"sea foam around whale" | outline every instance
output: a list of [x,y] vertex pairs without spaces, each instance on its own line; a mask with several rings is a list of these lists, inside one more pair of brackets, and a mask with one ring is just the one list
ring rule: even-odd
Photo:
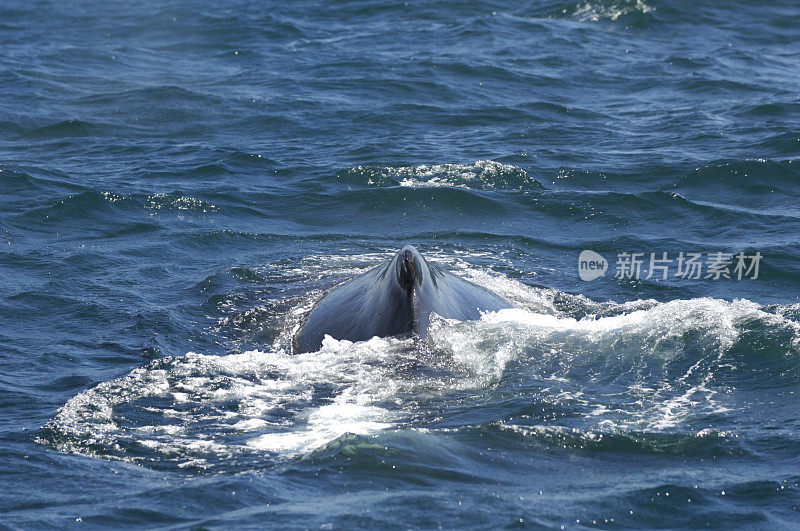
[[[292,355],[283,335],[271,348],[221,356],[190,353],[181,357],[159,359],[120,378],[98,384],[69,400],[50,423],[43,440],[62,450],[146,464],[213,471],[252,466],[246,456],[262,455],[269,467],[304,456],[349,435],[370,439],[387,430],[436,430],[442,401],[475,405],[503,396],[509,382],[522,379],[528,382],[514,393],[514,399],[555,410],[568,410],[570,419],[528,416],[522,425],[503,415],[488,420],[509,429],[548,434],[555,430],[576,430],[583,437],[633,433],[684,433],[705,436],[707,432],[693,427],[692,420],[732,414],[736,377],[736,349],[755,324],[787,339],[793,356],[800,353],[800,324],[747,300],[690,299],[665,302],[642,300],[622,304],[602,303],[524,284],[455,260],[461,274],[515,301],[519,307],[486,314],[480,321],[461,322],[435,318],[426,344],[410,338],[378,338],[356,343],[327,338],[319,352]],[[586,316],[577,319],[552,301],[565,297]],[[294,313],[308,311],[307,300]]]

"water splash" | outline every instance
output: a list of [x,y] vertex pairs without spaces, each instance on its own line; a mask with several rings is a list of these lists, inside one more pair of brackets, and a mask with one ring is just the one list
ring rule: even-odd
[[479,160],[472,164],[443,164],[393,167],[382,167],[360,166],[350,169],[340,175],[341,178],[369,186],[397,186],[414,188],[437,187],[446,187],[481,190],[518,190],[541,189],[542,185],[532,177],[522,168],[489,160]]
[[577,5],[573,16],[582,21],[589,21],[596,22],[602,19],[616,21],[621,17],[632,14],[648,14],[656,9],[641,0],[623,0],[625,1],[605,2],[586,2]]
[[[69,400],[46,427],[40,440],[61,450],[147,464],[199,470],[227,470],[280,463],[318,450],[349,434],[372,438],[389,429],[426,429],[440,421],[442,412],[465,399],[463,392],[495,406],[509,400],[503,391],[510,385],[514,403],[524,410],[531,402],[568,412],[571,426],[558,425],[559,419],[511,412],[493,420],[518,431],[556,433],[577,431],[580,440],[630,433],[696,432],[695,419],[728,414],[730,405],[726,397],[733,387],[725,376],[736,370],[732,352],[746,344],[747,331],[754,326],[789,338],[790,354],[797,357],[800,325],[777,311],[770,311],[748,300],[726,301],[706,298],[665,302],[598,303],[579,296],[529,286],[490,271],[477,269],[461,258],[452,258],[449,264],[458,273],[515,301],[519,307],[485,314],[480,321],[462,322],[433,317],[427,343],[410,338],[378,338],[355,343],[327,338],[319,352],[291,356],[288,342],[294,329],[313,304],[314,297],[306,296],[281,317],[285,330],[270,349],[220,356],[196,354],[157,360],[118,379],[101,383]],[[327,266],[353,272],[364,270],[358,260],[326,258]],[[312,259],[300,266],[305,276],[316,277],[321,272]]]

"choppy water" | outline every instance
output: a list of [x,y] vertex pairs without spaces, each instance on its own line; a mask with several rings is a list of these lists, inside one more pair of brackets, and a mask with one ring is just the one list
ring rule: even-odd
[[[13,527],[122,526],[428,527],[795,527],[800,519],[800,161],[800,9],[795,2],[580,1],[538,2],[161,2],[11,2],[0,4],[0,524]],[[403,243],[413,243],[430,259],[511,299],[517,306],[472,322],[434,321],[427,345],[394,337],[355,343],[331,340],[317,353],[293,355],[288,345],[301,318],[325,290],[385,259]],[[614,279],[615,258],[624,252],[763,254],[757,279],[636,278]],[[587,283],[578,278],[577,259],[583,249],[595,250],[610,261],[607,275]]]

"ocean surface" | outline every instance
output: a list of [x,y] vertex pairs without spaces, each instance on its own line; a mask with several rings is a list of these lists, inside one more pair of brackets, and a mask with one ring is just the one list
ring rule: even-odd
[[[474,1],[108,2],[4,0],[0,5],[0,527],[262,528],[797,528],[800,521],[800,6],[796,1],[583,0],[515,2]],[[503,295],[516,306],[467,323],[435,318],[427,342],[406,336],[353,343],[328,339],[319,352],[293,355],[290,338],[324,291],[380,263],[408,242],[430,260]]]

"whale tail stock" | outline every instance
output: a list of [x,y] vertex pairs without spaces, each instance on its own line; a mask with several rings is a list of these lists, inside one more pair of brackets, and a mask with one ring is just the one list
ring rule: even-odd
[[467,320],[480,318],[480,313],[510,307],[508,301],[483,287],[476,285],[426,261],[413,245],[406,245],[386,262],[336,287],[318,301],[295,336],[293,343],[295,352],[302,353],[319,349],[325,336],[329,335],[338,340],[363,341],[375,336],[384,337],[412,333],[424,339],[433,313],[449,319]]

